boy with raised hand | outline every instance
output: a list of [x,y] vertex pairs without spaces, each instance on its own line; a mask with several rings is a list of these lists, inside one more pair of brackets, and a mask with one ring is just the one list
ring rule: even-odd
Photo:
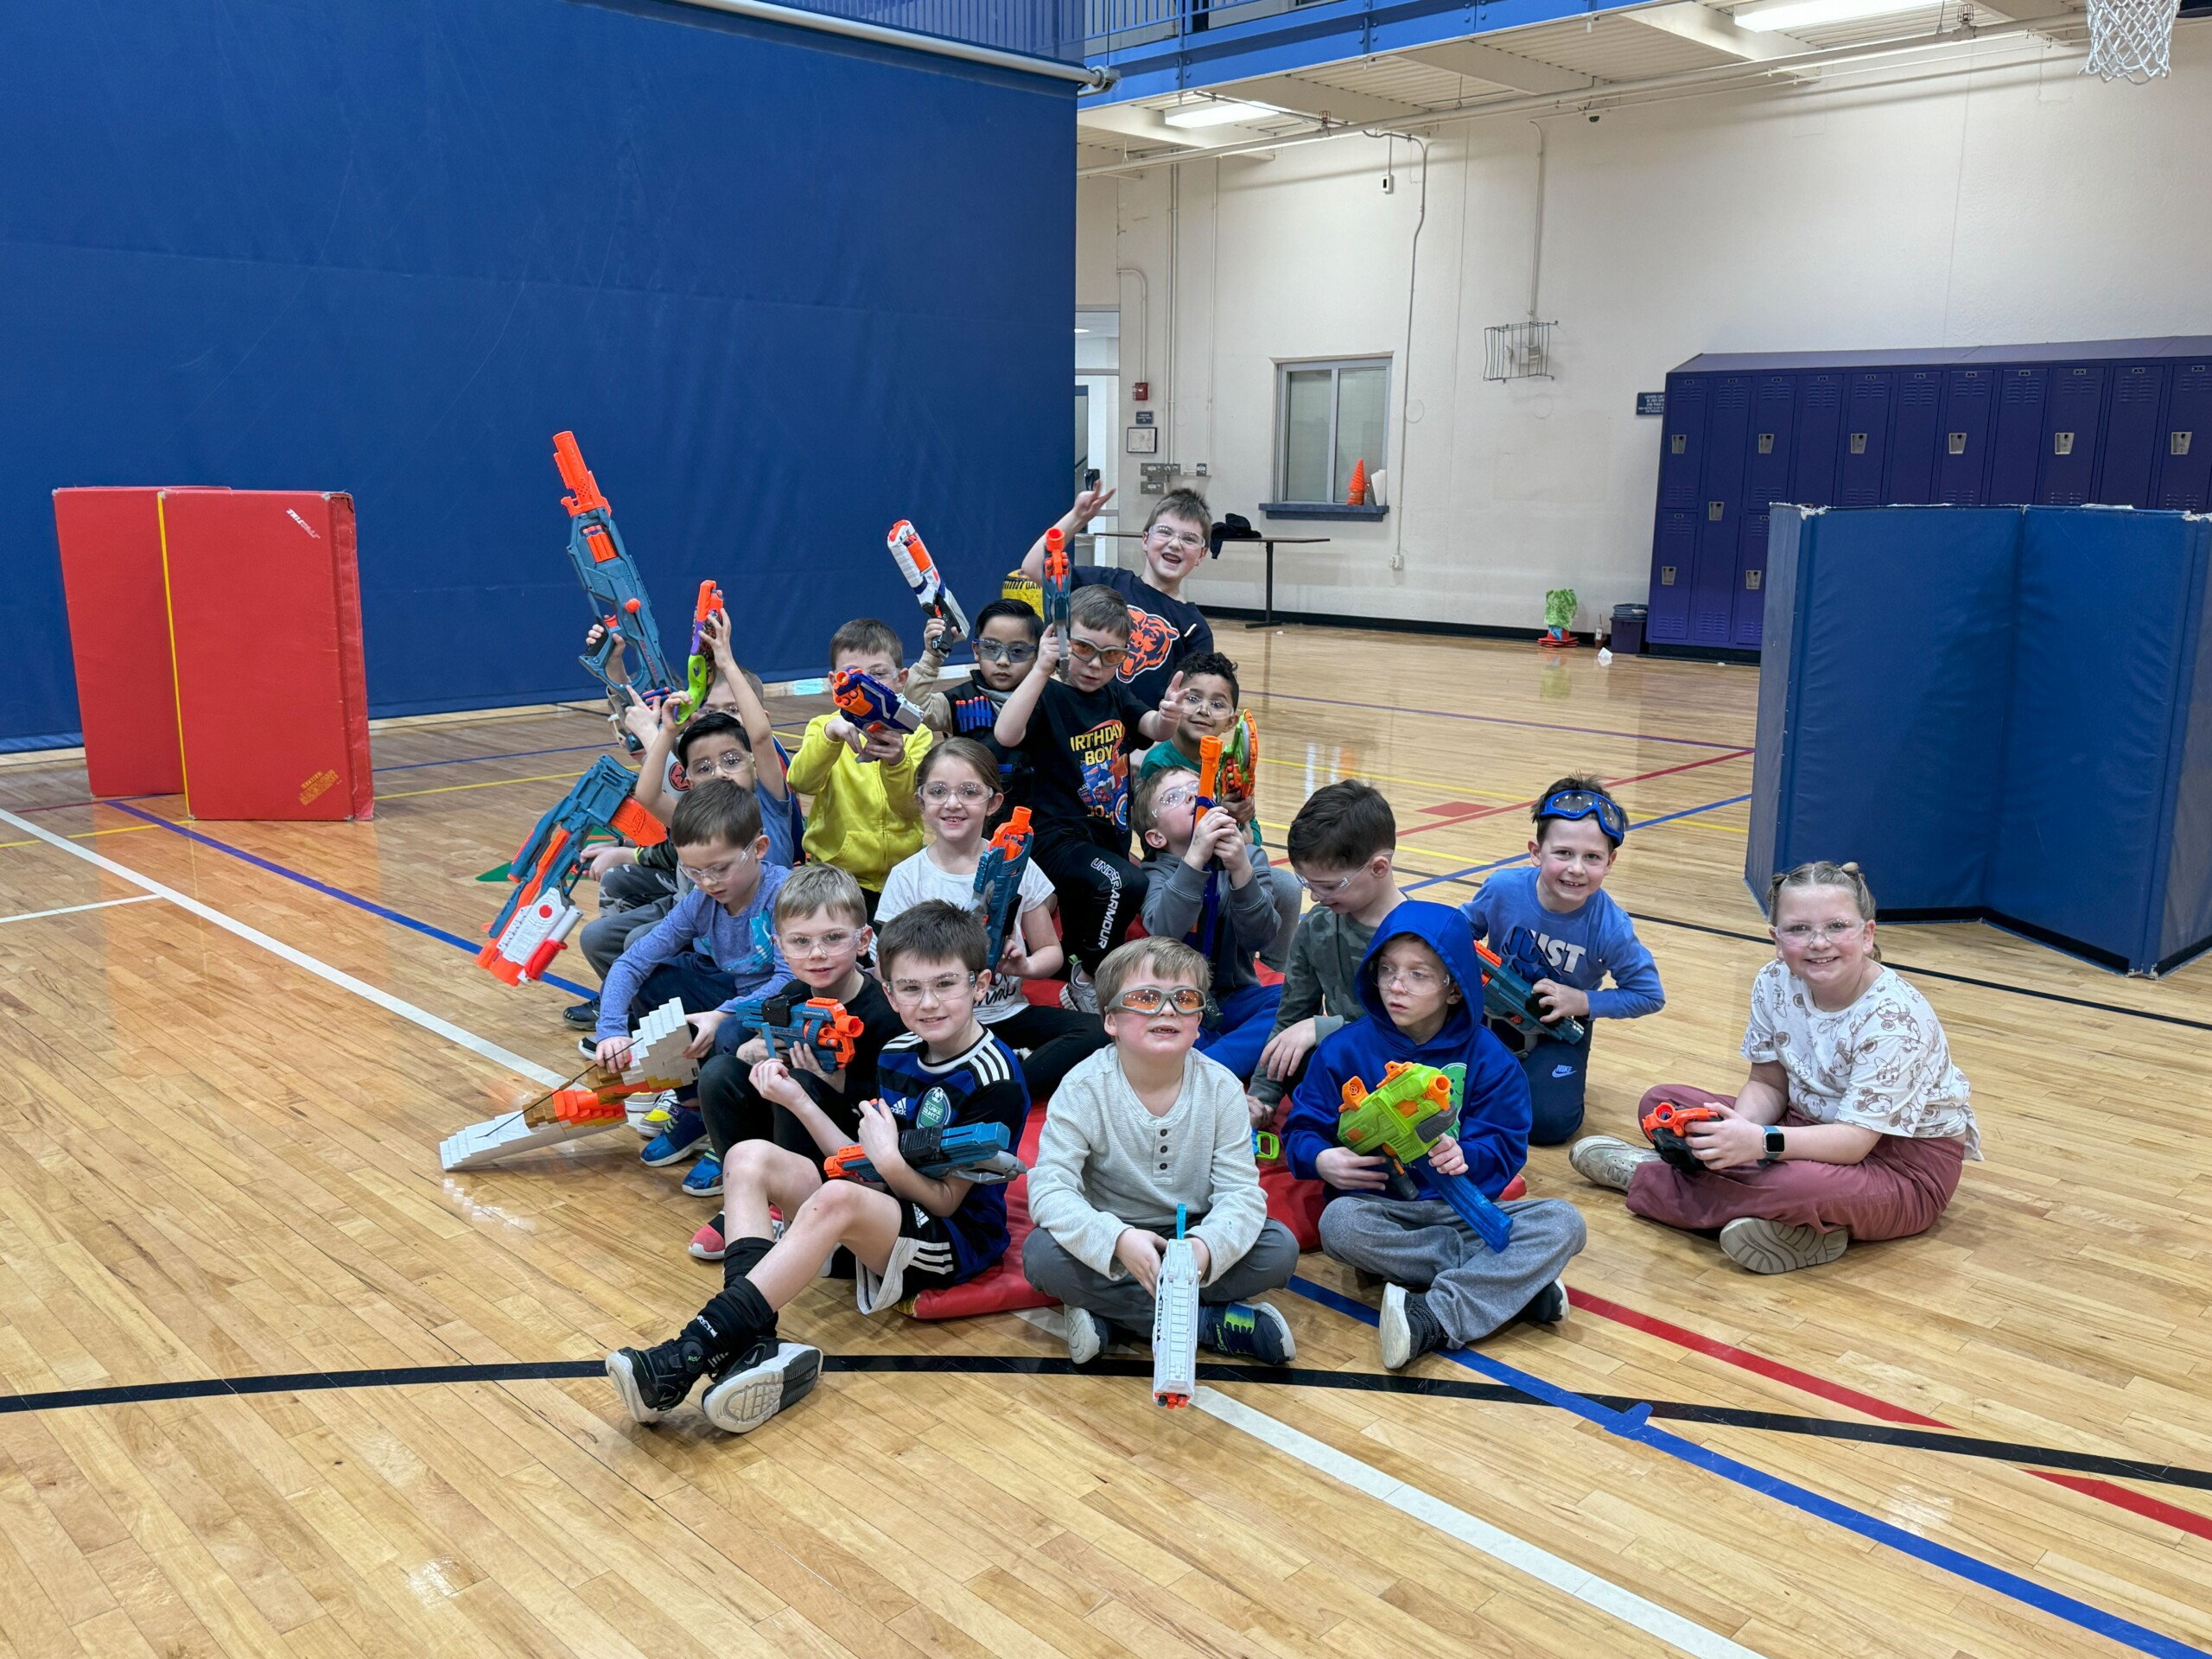
[[[849,1144],[836,1122],[807,1105],[793,1110],[814,1138],[815,1156],[753,1140],[734,1147],[726,1169],[725,1203],[733,1236],[724,1262],[724,1287],[677,1337],[650,1350],[624,1349],[607,1356],[607,1372],[635,1421],[650,1425],[682,1403],[702,1376],[714,1378],[702,1402],[709,1422],[730,1433],[748,1433],[810,1391],[820,1373],[820,1350],[779,1338],[778,1316],[842,1247],[858,1261],[856,1301],[861,1313],[873,1315],[926,1289],[962,1283],[998,1262],[1007,1246],[1005,1185],[920,1174],[900,1156],[900,1135],[914,1128],[996,1124],[1018,1143],[1029,1102],[1018,1059],[976,1020],[974,1005],[988,950],[981,918],[939,899],[905,911],[886,925],[878,952],[892,1000],[910,1032],[885,1046],[878,1065],[880,1097],[860,1104],[857,1137],[884,1190],[851,1179],[824,1181],[819,1157]],[[771,1205],[786,1218],[781,1239],[772,1242]]]
[[[924,836],[914,791],[914,765],[935,740],[926,725],[912,733],[863,731],[835,710],[812,718],[787,773],[790,788],[812,799],[803,845],[809,858],[848,870],[861,887],[871,921],[889,870],[922,848]],[[897,632],[879,620],[861,617],[842,625],[830,643],[832,673],[854,668],[893,688],[904,687],[903,646]]]
[[[1181,768],[1200,771],[1204,738],[1225,734],[1236,721],[1241,697],[1236,664],[1220,652],[1208,648],[1182,658],[1183,698],[1177,725],[1168,739],[1147,749],[1137,770],[1139,784],[1161,769]],[[1269,868],[1266,877],[1271,887],[1277,918],[1274,934],[1260,950],[1261,959],[1280,973],[1285,969],[1301,908],[1302,891],[1294,874],[1286,868]],[[1256,798],[1249,797],[1223,803],[1256,848],[1262,840],[1255,820]]]
[[999,742],[994,728],[1007,697],[1035,670],[1043,625],[1038,613],[1024,602],[1001,598],[984,606],[975,620],[976,668],[968,683],[947,691],[932,692],[920,702],[924,722],[941,738],[963,735],[981,741],[994,753],[998,767],[1001,803],[986,828],[990,831],[1030,802],[1031,767],[1026,755]]
[[[1110,588],[1078,590],[1071,602],[1070,637],[1064,642],[1057,627],[1045,631],[1037,669],[1007,698],[994,729],[1000,744],[1027,754],[1033,766],[1033,860],[1060,894],[1065,948],[1080,965],[1071,976],[1070,993],[1081,1012],[1098,1012],[1088,972],[1124,939],[1142,901],[1143,875],[1128,858],[1128,754],[1171,731],[1182,691],[1179,677],[1168,682],[1160,709],[1150,709],[1115,677],[1129,645],[1130,614]],[[1052,677],[1064,647],[1069,658],[1065,681]]]
[[[768,843],[753,794],[716,779],[688,790],[672,817],[670,838],[677,848],[679,868],[693,885],[663,919],[626,947],[607,976],[597,1022],[595,1058],[616,1071],[628,1064],[630,1016],[679,998],[698,1032],[685,1052],[701,1058],[713,1047],[714,1032],[728,1007],[746,996],[775,991],[791,975],[776,945],[769,917],[774,897],[791,872],[764,862]],[[645,1147],[641,1160],[652,1167],[672,1164],[690,1154],[704,1137],[703,1126],[689,1087],[680,1096],[668,1128]]]
[[1288,828],[1286,848],[1298,880],[1315,901],[1305,912],[1293,941],[1274,1024],[1250,1084],[1249,1110],[1255,1126],[1269,1122],[1319,1043],[1366,1013],[1357,977],[1377,925],[1405,899],[1395,880],[1395,819],[1386,797],[1363,781],[1343,780],[1315,791]]
[[[741,1029],[719,1013],[693,1021],[714,1033],[716,1053],[702,1065],[698,1081],[700,1110],[710,1150],[688,1173],[683,1188],[693,1196],[711,1197],[724,1192],[724,1163],[733,1146],[759,1139],[805,1155],[815,1155],[816,1138],[805,1125],[824,1116],[849,1145],[858,1127],[857,1103],[875,1094],[878,1054],[904,1028],[880,987],[859,966],[872,942],[862,893],[852,875],[832,866],[813,862],[791,872],[776,895],[771,915],[778,949],[791,969],[793,995],[837,1001],[862,1025],[851,1058],[842,1067],[825,1068],[808,1049],[796,1049],[772,1065],[766,1045],[756,1031]],[[690,1253],[702,1260],[722,1260],[725,1217],[717,1216],[693,1236]]]
[[[1510,1243],[1494,1252],[1443,1198],[1434,1176],[1463,1176],[1493,1202],[1526,1162],[1529,1090],[1518,1065],[1479,1017],[1482,977],[1464,919],[1448,906],[1408,899],[1396,906],[1376,929],[1357,978],[1370,1018],[1342,1027],[1321,1044],[1295,1092],[1282,1137],[1286,1160],[1299,1179],[1322,1180],[1329,1189],[1319,1222],[1320,1243],[1331,1257],[1389,1281],[1381,1306],[1380,1359],[1395,1371],[1425,1351],[1472,1344],[1518,1317],[1548,1325],[1565,1318],[1568,1303],[1560,1275],[1586,1240],[1585,1224],[1574,1205],[1561,1200],[1522,1200],[1501,1206],[1513,1221]],[[1345,1084],[1357,1077],[1370,1092],[1383,1086],[1390,1063],[1432,1066],[1451,1077],[1459,1115],[1459,1137],[1436,1139],[1427,1157],[1406,1166],[1421,1196],[1408,1200],[1387,1195],[1390,1160],[1339,1145],[1337,1125]]]
[[[1071,569],[1071,585],[1077,589],[1094,585],[1109,588],[1122,599],[1131,616],[1129,652],[1116,667],[1121,682],[1149,707],[1160,704],[1168,682],[1187,656],[1215,648],[1211,626],[1197,605],[1181,597],[1185,581],[1207,555],[1211,523],[1208,504],[1194,492],[1179,489],[1165,494],[1152,508],[1141,545],[1144,562],[1142,574],[1108,566],[1078,565]],[[1111,489],[1084,491],[1058,526],[1068,538],[1081,531],[1114,497]],[[1023,560],[1022,573],[1040,582],[1046,549],[1041,535]]]
[[1287,1284],[1297,1263],[1298,1243],[1285,1226],[1268,1218],[1239,1090],[1226,1070],[1192,1052],[1209,984],[1205,958],[1179,941],[1150,937],[1122,944],[1100,963],[1096,980],[1111,1043],[1070,1071],[1052,1103],[1027,1195],[1035,1227],[1024,1247],[1023,1270],[1032,1286],[1065,1304],[1069,1359],[1080,1365],[1094,1357],[1116,1329],[1148,1338],[1162,1257],[1181,1209],[1198,1263],[1201,1343],[1217,1352],[1283,1365],[1296,1356],[1291,1328],[1278,1309],[1248,1299]]
[[[1637,937],[1629,915],[1602,889],[1627,832],[1627,816],[1596,779],[1570,775],[1554,783],[1531,806],[1535,834],[1528,847],[1533,868],[1497,872],[1460,909],[1479,938],[1537,991],[1547,1023],[1569,1016],[1583,1021],[1584,1039],[1573,1045],[1534,1034],[1525,1039],[1499,1024],[1491,1027],[1520,1058],[1532,1092],[1531,1144],[1557,1145],[1572,1138],[1583,1122],[1589,1055],[1598,1019],[1630,1019],[1658,1012],[1666,1000],[1652,955]],[[1600,988],[1610,974],[1615,988]]]
[[1242,1080],[1249,1077],[1272,1031],[1282,988],[1260,984],[1255,966],[1256,952],[1273,938],[1277,922],[1265,849],[1248,840],[1232,815],[1220,804],[1198,810],[1198,778],[1179,769],[1158,771],[1139,783],[1132,796],[1131,824],[1147,851],[1143,922],[1153,938],[1179,938],[1207,957],[1211,987],[1196,1047]]

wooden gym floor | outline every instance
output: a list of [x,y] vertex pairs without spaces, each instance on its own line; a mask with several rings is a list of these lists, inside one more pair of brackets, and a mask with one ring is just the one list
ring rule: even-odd
[[[1888,956],[1933,1000],[1972,1084],[1988,1151],[1934,1233],[1776,1280],[1738,1272],[1708,1243],[1638,1223],[1540,1148],[1530,1187],[1581,1205],[1592,1239],[1569,1273],[1573,1317],[1384,1379],[1349,1275],[1313,1255],[1282,1306],[1300,1350],[1293,1378],[1213,1379],[1197,1410],[1156,1412],[1141,1351],[1107,1375],[1073,1376],[1039,1319],[863,1322],[837,1285],[803,1297],[784,1325],[833,1357],[815,1397],[746,1440],[720,1438],[693,1412],[655,1432],[630,1426],[595,1370],[608,1346],[667,1335],[719,1281],[682,1248],[704,1212],[621,1131],[481,1173],[443,1176],[435,1148],[524,1068],[573,1071],[557,988],[501,987],[467,958],[500,892],[477,883],[597,751],[604,726],[573,710],[407,722],[378,733],[378,816],[366,825],[178,824],[180,800],[88,806],[81,766],[32,760],[0,770],[0,1650],[9,1654],[1046,1655],[2049,1655],[2212,1649],[2212,1148],[2204,1134],[2212,967],[2126,982],[1981,926],[1885,929]],[[1612,884],[1657,955],[1671,999],[1663,1014],[1599,1033],[1589,1125],[1624,1133],[1641,1088],[1666,1078],[1732,1087],[1748,980],[1768,951],[1742,882],[1753,671],[1305,629],[1224,636],[1262,720],[1270,843],[1312,786],[1345,774],[1376,779],[1399,807],[1407,881],[1447,901],[1523,845],[1527,798],[1569,769],[1615,779],[1638,823]]]

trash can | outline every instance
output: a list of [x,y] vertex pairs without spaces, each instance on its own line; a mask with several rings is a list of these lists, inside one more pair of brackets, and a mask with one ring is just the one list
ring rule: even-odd
[[1624,603],[1617,605],[1612,610],[1610,648],[1616,654],[1641,654],[1643,649],[1644,635],[1649,607],[1644,604]]

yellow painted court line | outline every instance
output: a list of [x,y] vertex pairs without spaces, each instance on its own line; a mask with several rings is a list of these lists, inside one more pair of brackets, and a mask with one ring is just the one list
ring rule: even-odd
[[385,801],[448,792],[547,781],[572,781],[584,774],[579,773],[550,774],[521,778],[489,780],[401,791],[378,791],[377,800]]
[[[74,833],[65,838],[71,840],[79,840],[111,835],[138,832],[157,827],[154,825],[138,824]],[[34,840],[19,840],[0,842],[0,849],[25,847],[41,843]],[[47,839],[42,835],[39,840]]]

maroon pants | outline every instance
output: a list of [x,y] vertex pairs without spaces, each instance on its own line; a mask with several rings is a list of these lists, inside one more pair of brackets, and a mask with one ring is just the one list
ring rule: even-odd
[[[1855,1239],[1872,1241],[1910,1236],[1928,1230],[1946,1209],[1961,1178],[1965,1143],[1957,1138],[1921,1139],[1885,1135],[1861,1163],[1849,1166],[1794,1160],[1761,1166],[1755,1164],[1685,1175],[1661,1160],[1648,1161],[1637,1169],[1625,1194],[1630,1212],[1687,1230],[1712,1230],[1740,1217],[1756,1217],[1821,1229],[1847,1228]],[[1733,1097],[1686,1085],[1660,1085],[1643,1095],[1638,1116],[1662,1100],[1680,1105],[1733,1104]],[[1813,1122],[1793,1109],[1783,1119],[1783,1127],[1808,1126]]]

